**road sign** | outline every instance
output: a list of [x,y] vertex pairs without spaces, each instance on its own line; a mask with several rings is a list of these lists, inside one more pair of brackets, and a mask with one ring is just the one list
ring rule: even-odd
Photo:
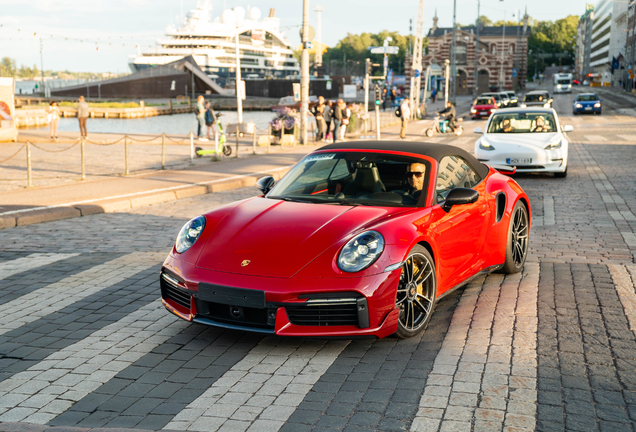
[[418,78],[420,75],[420,70],[415,70],[414,75],[415,78]]
[[296,101],[300,101],[301,99],[301,88],[300,83],[292,83],[293,88],[294,100]]
[[311,41],[309,41],[305,43],[305,49],[312,49],[313,45]]
[[[308,26],[308,40],[313,40],[315,37],[315,30],[312,26]],[[299,34],[302,42],[303,35],[302,26],[299,32]]]
[[512,75],[513,79],[515,77],[517,77],[517,68],[513,68],[512,71]]
[[399,50],[399,47],[395,46],[384,46],[380,47],[368,47],[368,48],[372,54],[398,54]]

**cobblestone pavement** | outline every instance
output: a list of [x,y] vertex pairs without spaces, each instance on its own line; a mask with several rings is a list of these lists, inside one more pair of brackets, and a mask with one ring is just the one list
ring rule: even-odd
[[[636,126],[617,118],[586,117],[570,136],[572,143],[568,178],[524,174],[515,178],[529,194],[534,211],[529,258],[521,274],[482,276],[440,301],[426,332],[409,340],[309,340],[274,337],[185,323],[164,310],[158,298],[158,270],[182,223],[203,211],[256,194],[250,187],[113,213],[14,228],[0,232],[0,429],[40,431],[55,427],[214,431],[511,431],[633,431],[636,418],[636,277],[636,189],[632,165],[636,157]],[[472,150],[475,135],[439,139]]]

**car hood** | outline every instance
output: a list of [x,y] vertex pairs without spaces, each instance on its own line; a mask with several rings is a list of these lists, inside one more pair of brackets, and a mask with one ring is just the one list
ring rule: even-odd
[[351,206],[289,202],[258,197],[244,202],[234,208],[218,223],[198,259],[197,267],[218,271],[257,276],[290,278],[328,248],[372,221],[394,212],[395,209],[364,206]]
[[517,133],[507,134],[503,133],[491,134],[485,134],[484,139],[498,150],[498,146],[511,145],[516,145],[533,148],[537,148],[538,147],[543,148],[558,135],[557,131],[552,133]]

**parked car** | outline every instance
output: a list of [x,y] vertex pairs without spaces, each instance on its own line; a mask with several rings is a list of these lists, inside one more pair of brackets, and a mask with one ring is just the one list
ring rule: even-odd
[[497,105],[494,97],[486,97],[480,96],[474,100],[473,104],[471,108],[470,113],[472,119],[479,119],[485,117],[489,117],[493,112],[497,110]]
[[573,102],[573,116],[582,113],[592,113],[600,115],[602,112],[602,99],[597,95],[593,93],[580,93]]
[[504,102],[502,95],[497,92],[486,92],[488,93],[483,93],[478,97],[493,97],[495,100],[498,108],[502,108],[505,107]]
[[285,336],[308,337],[384,337],[394,334],[401,338],[414,337],[425,330],[439,298],[466,284],[471,278],[498,270],[508,274],[521,272],[527,257],[531,215],[529,197],[513,179],[501,172],[483,164],[466,151],[450,145],[397,141],[370,141],[329,144],[303,158],[277,184],[272,177],[262,177],[257,183],[262,195],[225,205],[190,220],[180,231],[159,275],[163,305],[183,320],[211,326]]
[[520,105],[518,105],[522,108],[531,107],[538,107],[551,108],[553,100],[550,96],[548,91],[544,90],[535,90],[525,94]]
[[[568,140],[564,132],[569,132],[574,129],[569,125],[560,125],[557,113],[553,108],[513,108],[497,112],[491,116],[482,136],[475,142],[475,154],[479,161],[494,166],[515,166],[517,172],[539,172],[554,173],[555,177],[566,177],[568,165]],[[478,126],[473,132],[482,134],[482,130]]]
[[507,91],[501,91],[499,92],[498,92],[501,96],[502,97],[503,105],[502,107],[510,107],[512,101]]
[[518,105],[518,98],[515,92],[513,91],[508,91],[505,93],[507,93],[510,99],[509,107],[517,107]]

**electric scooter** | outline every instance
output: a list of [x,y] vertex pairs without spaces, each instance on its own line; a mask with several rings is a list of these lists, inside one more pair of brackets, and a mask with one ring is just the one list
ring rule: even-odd
[[425,135],[428,137],[432,137],[436,133],[440,133],[444,134],[449,133],[453,133],[458,136],[462,135],[463,131],[463,127],[459,125],[455,124],[455,131],[451,130],[448,124],[449,122],[446,118],[442,119],[439,115],[436,115],[433,121],[432,126],[425,130]]
[[216,124],[219,132],[219,136],[218,149],[204,150],[200,147],[195,147],[195,153],[197,157],[201,157],[207,155],[215,155],[222,151],[225,156],[230,156],[232,153],[232,149],[227,143],[227,139],[225,134],[221,122],[220,117],[224,114],[220,113],[216,115]]

